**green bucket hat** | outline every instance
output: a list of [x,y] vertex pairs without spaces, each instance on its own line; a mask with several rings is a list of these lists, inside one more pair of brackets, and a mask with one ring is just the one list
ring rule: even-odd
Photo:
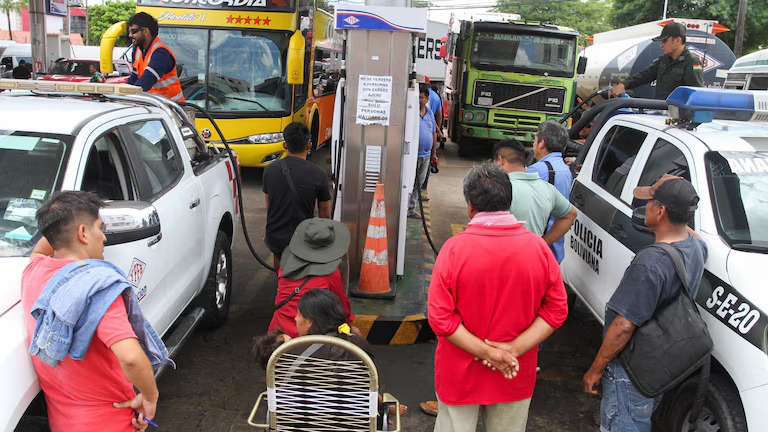
[[351,236],[348,228],[342,223],[330,219],[318,218],[311,218],[303,221],[299,224],[281,258],[282,276],[289,279],[295,280],[302,279],[310,275],[321,276],[330,274],[339,266],[341,259],[348,251]]

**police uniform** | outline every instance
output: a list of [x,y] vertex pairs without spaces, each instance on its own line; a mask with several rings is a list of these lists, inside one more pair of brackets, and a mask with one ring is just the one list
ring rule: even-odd
[[[655,94],[656,99],[666,99],[673,90],[679,86],[703,87],[703,79],[702,66],[698,58],[685,47],[680,56],[674,59],[666,54],[660,57],[649,67],[623,80],[624,88],[630,89],[656,81]],[[684,44],[687,30],[683,24],[673,22],[664,26],[660,36],[653,38],[657,43],[672,37],[681,37]]]
[[666,99],[673,90],[679,86],[684,86],[703,87],[704,83],[701,63],[697,57],[691,54],[689,50],[685,49],[681,55],[674,60],[668,55],[664,55],[659,58],[649,67],[623,80],[623,83],[626,89],[630,89],[656,81],[655,94],[655,99]]

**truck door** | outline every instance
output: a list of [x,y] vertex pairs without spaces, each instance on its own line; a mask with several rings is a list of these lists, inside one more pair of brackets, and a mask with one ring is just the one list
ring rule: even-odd
[[577,209],[577,218],[566,239],[565,256],[563,268],[568,284],[576,289],[593,313],[603,321],[605,306],[622,275],[624,268],[615,263],[616,255],[628,253],[622,243],[626,234],[622,232],[622,227],[613,225],[614,216],[618,211],[629,214],[630,202],[626,201],[627,180],[632,175],[635,162],[642,147],[652,131],[639,129],[631,123],[618,121],[606,131],[599,133],[593,146],[597,146],[597,150],[588,157],[571,191],[571,201]]
[[152,204],[158,213],[161,226],[161,238],[153,244],[146,244],[146,260],[136,257],[144,266],[140,290],[157,290],[164,303],[159,310],[164,311],[158,318],[159,332],[168,328],[201,286],[204,276],[208,270],[208,259],[203,258],[204,242],[204,200],[202,188],[188,163],[184,162],[166,124],[160,119],[146,119],[127,123],[119,130],[125,136],[136,172],[141,199]]

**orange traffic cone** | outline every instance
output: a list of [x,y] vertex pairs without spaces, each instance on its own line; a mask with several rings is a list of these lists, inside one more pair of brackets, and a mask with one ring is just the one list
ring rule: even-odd
[[384,185],[379,182],[376,187],[372,204],[361,268],[359,286],[350,290],[351,294],[358,297],[379,298],[392,298],[396,292],[390,287],[387,242],[386,214],[384,198]]

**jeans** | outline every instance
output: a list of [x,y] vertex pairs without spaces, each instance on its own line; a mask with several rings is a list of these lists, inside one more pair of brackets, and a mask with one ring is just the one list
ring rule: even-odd
[[419,191],[418,190],[424,182],[429,169],[430,161],[430,156],[424,157],[419,157],[417,161],[416,176],[409,204],[409,212],[416,212],[416,206],[417,206],[419,197],[418,196]]
[[614,360],[609,363],[604,372],[602,380],[603,395],[601,405],[600,432],[651,432],[651,417],[662,397],[649,398],[642,395],[634,386],[628,377],[627,373],[618,360]]

